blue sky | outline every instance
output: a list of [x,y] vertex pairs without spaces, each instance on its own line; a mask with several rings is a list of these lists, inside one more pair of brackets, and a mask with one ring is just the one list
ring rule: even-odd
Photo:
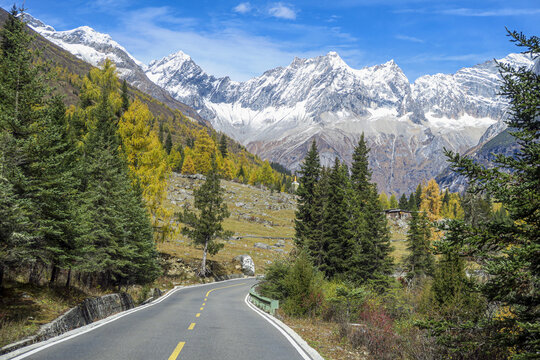
[[[532,35],[540,35],[540,2],[536,0],[493,1],[361,0],[292,1],[230,0],[211,1],[205,0],[185,1],[75,0],[66,1],[50,0],[26,0],[25,5],[29,13],[59,30],[67,30],[85,24],[101,32],[108,33],[144,64],[180,50],[188,54],[207,72],[219,76],[229,75],[233,80],[245,80],[274,67],[287,65],[296,57],[311,57],[335,51],[353,68],[375,65],[394,59],[412,83],[421,74],[452,73],[461,68],[519,51],[506,37],[505,26]],[[10,8],[14,1],[0,0],[0,7]]]

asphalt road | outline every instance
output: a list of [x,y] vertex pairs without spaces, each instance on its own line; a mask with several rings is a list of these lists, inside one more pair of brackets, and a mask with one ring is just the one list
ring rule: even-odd
[[256,359],[265,360],[299,360],[304,359],[282,333],[245,303],[245,297],[256,279],[240,279],[232,281],[215,283],[205,286],[186,288],[177,291],[159,303],[134,312],[80,335],[55,344],[28,356],[21,355],[16,359],[55,360],[67,360],[71,359],[84,360],[106,359],[115,360],[134,360],[138,359],[153,360],[215,359],[230,360]]

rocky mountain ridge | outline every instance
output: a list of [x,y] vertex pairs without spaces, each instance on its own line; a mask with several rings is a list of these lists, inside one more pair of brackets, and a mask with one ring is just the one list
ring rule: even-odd
[[115,41],[107,34],[100,33],[88,26],[82,26],[71,30],[63,31],[57,31],[51,26],[44,23],[28,14],[25,14],[25,20],[28,26],[54,44],[73,54],[78,58],[94,66],[98,66],[107,58],[113,61],[116,65],[119,77],[126,80],[130,84],[143,92],[148,94],[174,109],[178,110],[202,124],[208,125],[194,109],[175,99],[168,92],[149,80],[145,73],[145,65],[136,59],[123,47]]
[[[217,130],[222,131],[244,144],[250,150],[263,158],[278,162],[293,170],[298,169],[312,140],[317,140],[323,165],[330,165],[336,157],[350,164],[353,149],[361,134],[365,133],[368,144],[371,148],[370,161],[374,179],[382,191],[402,193],[411,191],[421,181],[434,177],[446,168],[443,147],[462,153],[481,142],[485,142],[504,130],[505,100],[497,95],[499,76],[495,61],[490,61],[450,74],[425,75],[411,83],[393,59],[381,65],[355,69],[347,65],[336,52],[308,59],[295,58],[288,66],[268,70],[258,77],[242,82],[233,81],[228,77],[218,78],[207,73],[188,55],[180,51],[144,66],[107,35],[97,33],[87,26],[60,33],[42,23],[33,26],[40,33],[89,61],[97,61],[109,57],[116,62],[120,72],[128,79],[144,77],[170,93],[175,99],[192,107]],[[518,66],[531,66],[531,60],[521,54],[511,54],[500,60]],[[91,51],[100,51],[98,57]]]
[[[442,149],[446,148],[463,153],[481,142],[486,142],[504,129],[506,101],[498,95],[499,76],[495,61],[488,61],[470,68],[464,68],[453,74],[424,75],[411,84],[397,64],[392,59],[387,63],[358,70],[350,68],[335,52],[309,59],[295,58],[290,65],[269,70],[260,76],[244,82],[236,82],[227,77],[217,78],[206,73],[186,54],[179,52],[149,64],[146,72],[149,78],[170,92],[175,97],[194,107],[218,129],[231,135],[246,145],[248,150],[297,170],[313,138],[318,142],[323,164],[330,165],[336,156],[350,163],[353,148],[362,132],[366,134],[371,150],[370,164],[379,187],[388,192],[408,192],[419,182],[437,175],[447,166]],[[511,54],[499,61],[518,66],[530,66],[532,61],[522,54]]]

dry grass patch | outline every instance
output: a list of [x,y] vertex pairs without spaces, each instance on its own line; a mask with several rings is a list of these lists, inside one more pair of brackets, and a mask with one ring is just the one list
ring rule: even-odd
[[329,360],[364,360],[368,359],[366,352],[360,349],[355,349],[348,343],[346,339],[342,339],[339,334],[339,325],[335,323],[320,321],[322,320],[308,318],[304,319],[288,317],[280,313],[281,319],[285,323],[301,336],[311,347],[318,351],[323,358]]

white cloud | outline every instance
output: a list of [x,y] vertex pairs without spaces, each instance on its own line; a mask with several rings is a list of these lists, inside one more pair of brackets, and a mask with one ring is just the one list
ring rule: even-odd
[[272,16],[278,18],[292,20],[296,19],[296,14],[295,10],[291,7],[287,6],[282,3],[275,3],[269,8],[268,13]]
[[402,40],[419,43],[424,43],[425,41],[419,38],[414,37],[400,34],[399,34],[394,37],[397,39]]
[[540,9],[515,9],[511,8],[491,10],[487,10],[464,8],[458,8],[454,9],[451,9],[440,11],[441,14],[463,16],[482,17],[505,16],[513,16],[534,15],[540,13]]
[[417,8],[409,8],[396,10],[393,12],[395,13],[437,14],[455,16],[476,17],[488,17],[511,16],[518,16],[535,15],[540,14],[540,9],[509,8],[493,9],[495,10],[487,9],[456,8],[452,9],[439,9]]
[[233,11],[243,14],[245,14],[251,11],[252,9],[252,7],[250,3],[248,2],[244,2],[237,5],[237,6],[233,8]]

